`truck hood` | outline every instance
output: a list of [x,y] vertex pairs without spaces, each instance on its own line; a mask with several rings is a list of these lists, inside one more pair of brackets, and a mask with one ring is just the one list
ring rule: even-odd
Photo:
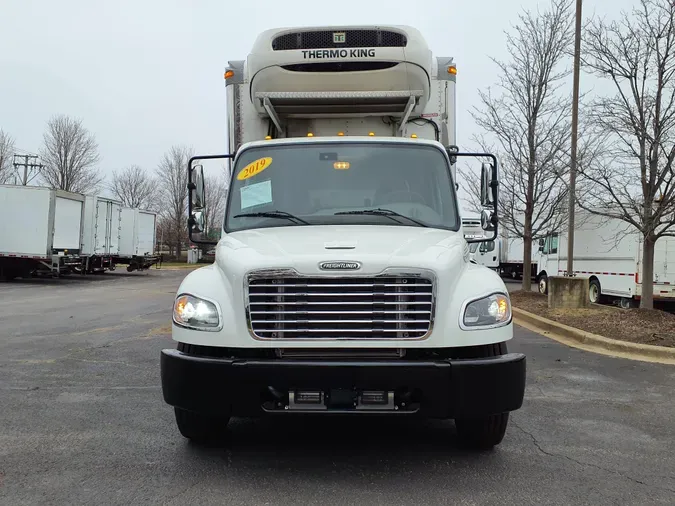
[[[217,249],[216,260],[220,267],[227,270],[240,263],[249,268],[294,268],[300,272],[310,273],[319,272],[318,263],[326,261],[358,261],[362,263],[361,273],[376,273],[387,267],[403,267],[438,268],[440,257],[446,256],[461,262],[468,261],[468,249],[461,233],[446,230],[418,227],[370,225],[323,226],[294,226],[238,231],[222,237]],[[448,262],[443,263],[449,268]]]

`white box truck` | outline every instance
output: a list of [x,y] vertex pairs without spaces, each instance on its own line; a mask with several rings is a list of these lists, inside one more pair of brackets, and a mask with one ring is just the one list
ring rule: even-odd
[[[517,237],[509,236],[508,233],[501,236],[495,245],[495,251],[497,255],[499,264],[499,271],[502,276],[514,279],[522,279],[524,262],[524,241],[522,237]],[[539,257],[537,253],[537,245],[533,240],[531,259],[531,267],[532,279],[537,279],[538,269],[537,262]]]
[[87,273],[98,272],[103,272],[107,269],[114,270],[115,266],[114,257],[118,252],[120,238],[122,202],[101,196],[86,196],[85,200],[83,240],[81,249],[82,263],[82,270]]
[[56,276],[74,271],[81,265],[80,252],[83,230],[85,195],[41,187],[0,185],[0,265],[0,278],[10,280],[19,277],[26,277],[36,273],[44,273]]
[[470,259],[479,265],[484,266],[499,272],[499,254],[498,243],[491,239],[491,234],[487,233],[482,228],[480,216],[466,216],[462,218],[462,223],[465,239],[482,239],[482,242],[473,242],[469,245],[470,249]]
[[[576,222],[574,248],[574,272],[576,276],[589,278],[589,300],[595,304],[606,300],[619,303],[624,308],[637,306],[642,294],[642,237],[639,231],[625,221],[605,217],[578,209],[576,213]],[[533,248],[536,258],[538,287],[541,293],[548,293],[548,276],[564,275],[567,270],[567,234],[559,231],[552,231]],[[675,303],[675,237],[662,237],[655,243],[653,296],[656,301]]]
[[121,210],[120,233],[119,247],[114,259],[115,264],[127,264],[127,271],[142,270],[147,269],[159,261],[160,257],[155,254],[157,214],[152,211],[125,207]]
[[290,415],[294,413],[409,416],[454,419],[460,438],[481,448],[501,443],[511,411],[521,408],[525,386],[526,356],[506,350],[513,333],[510,299],[504,283],[496,273],[469,261],[469,247],[463,235],[457,195],[455,162],[460,156],[481,162],[482,223],[496,235],[497,169],[494,155],[481,153],[460,153],[455,145],[455,66],[452,58],[433,57],[421,33],[409,26],[354,26],[275,29],[260,33],[246,61],[233,61],[225,70],[230,154],[192,157],[188,166],[190,240],[209,245],[205,228],[204,164],[214,160],[230,159],[232,176],[215,263],[188,273],[178,289],[174,303],[172,333],[177,348],[161,351],[161,376],[164,401],[173,407],[181,435],[197,441],[219,436],[232,416]]

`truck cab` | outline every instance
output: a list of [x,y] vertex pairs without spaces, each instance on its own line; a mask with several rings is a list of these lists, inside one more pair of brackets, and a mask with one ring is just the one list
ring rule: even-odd
[[469,262],[469,242],[464,236],[458,202],[455,164],[459,157],[479,161],[481,173],[482,228],[496,239],[498,187],[496,157],[488,153],[461,153],[455,145],[455,67],[451,58],[433,58],[419,31],[409,27],[357,27],[284,28],[262,32],[246,62],[231,62],[225,73],[228,104],[230,154],[192,157],[188,167],[190,217],[188,226],[192,242],[206,243],[204,164],[211,160],[228,160],[231,180],[215,263],[187,274],[176,294],[171,332],[177,348],[161,350],[161,371],[164,400],[174,408],[180,434],[196,441],[220,436],[230,417],[304,414],[382,415],[453,419],[461,440],[482,448],[500,444],[506,430],[509,413],[522,405],[525,385],[525,355],[506,350],[513,333],[511,305],[506,287],[497,273]]

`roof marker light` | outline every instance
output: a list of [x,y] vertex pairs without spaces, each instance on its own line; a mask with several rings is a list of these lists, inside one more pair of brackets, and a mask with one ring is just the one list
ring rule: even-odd
[[418,138],[417,134],[413,134],[412,133],[411,138],[415,139]]
[[373,132],[369,132],[369,134],[367,135],[371,136],[375,136],[375,133]]
[[271,140],[272,138],[272,137],[268,135],[268,136],[265,137],[265,140]]
[[338,136],[344,136],[344,132],[338,132]]
[[313,133],[309,132],[307,135],[307,137],[313,137],[314,135]]

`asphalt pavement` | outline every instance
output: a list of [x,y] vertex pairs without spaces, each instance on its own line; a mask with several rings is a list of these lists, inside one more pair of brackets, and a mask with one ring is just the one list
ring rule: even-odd
[[152,270],[139,273],[116,273],[72,279],[22,281],[0,284],[0,505],[83,504],[286,504],[596,504],[675,504],[675,367],[617,359],[573,349],[518,327],[510,349],[528,355],[528,383],[524,407],[513,414],[503,443],[490,452],[469,452],[458,446],[452,421],[290,418],[232,420],[226,444],[205,449],[191,444],[178,433],[171,408],[163,403],[159,374],[159,350],[175,346],[170,337],[170,312],[175,291],[185,271]]

